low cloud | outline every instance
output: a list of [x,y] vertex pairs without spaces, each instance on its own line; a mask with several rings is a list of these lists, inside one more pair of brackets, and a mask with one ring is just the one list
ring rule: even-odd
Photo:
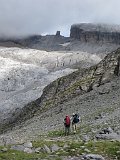
[[119,11],[120,1],[118,0],[83,0],[30,0],[0,0],[0,37],[6,37],[23,36],[35,34],[51,34],[56,32],[56,30],[61,30],[63,35],[69,35],[69,30],[71,25],[75,23],[85,22],[98,23],[103,23],[120,24],[120,9]]

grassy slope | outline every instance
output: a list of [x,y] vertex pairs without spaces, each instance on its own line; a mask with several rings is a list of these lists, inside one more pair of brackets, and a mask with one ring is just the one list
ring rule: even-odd
[[[10,150],[10,146],[7,146],[8,150],[7,152],[0,152],[0,160],[38,160],[42,159],[51,160],[59,160],[63,158],[61,157],[68,156],[78,156],[84,154],[82,153],[87,153],[86,149],[87,149],[91,152],[90,153],[102,155],[107,160],[115,160],[115,159],[119,160],[120,158],[120,142],[114,141],[94,141],[84,142],[79,139],[79,133],[75,134],[77,135],[73,135],[71,134],[70,136],[64,137],[64,132],[62,131],[52,131],[54,132],[49,132],[47,136],[46,137],[42,136],[38,139],[37,140],[32,142],[34,147],[36,148],[41,147],[43,147],[44,144],[48,146],[49,148],[53,145],[51,144],[57,144],[61,149],[55,152],[51,153],[50,154],[41,152],[39,153],[34,153],[30,154],[19,151]],[[69,146],[63,149],[63,147],[66,143],[67,146]],[[1,150],[4,147],[0,147]]]

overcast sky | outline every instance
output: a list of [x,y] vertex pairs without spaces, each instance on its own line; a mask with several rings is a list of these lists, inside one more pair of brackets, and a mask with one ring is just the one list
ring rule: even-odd
[[84,22],[105,23],[111,23],[120,24],[120,0],[0,0],[0,36],[19,36],[35,34],[46,34],[50,33],[51,34],[56,32],[56,30],[61,30],[62,34],[66,36],[67,35],[69,35],[69,32],[71,24]]

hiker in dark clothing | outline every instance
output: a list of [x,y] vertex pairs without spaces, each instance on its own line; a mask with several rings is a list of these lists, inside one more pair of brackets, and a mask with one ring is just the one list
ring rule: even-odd
[[73,112],[72,119],[72,128],[74,133],[76,133],[77,129],[77,123],[79,122],[80,118],[78,114],[74,114]]
[[70,133],[70,118],[67,114],[64,120],[65,132],[65,136],[69,135]]

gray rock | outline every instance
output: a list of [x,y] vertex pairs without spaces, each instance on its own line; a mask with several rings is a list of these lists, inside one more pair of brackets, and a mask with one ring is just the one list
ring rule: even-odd
[[95,120],[100,119],[104,118],[103,117],[101,113],[97,116],[95,116]]
[[109,94],[110,90],[109,88],[102,88],[98,90],[99,94],[102,94],[100,95],[105,94]]
[[24,152],[29,153],[33,153],[34,151],[30,148],[26,148],[25,147]]
[[80,146],[80,148],[85,149],[85,146]]
[[84,151],[88,153],[92,152],[88,149],[86,148],[85,148]]
[[41,151],[41,147],[37,147],[39,148],[35,148],[34,152],[35,150],[35,153],[40,153]]
[[65,149],[69,147],[67,144],[64,144],[63,149]]
[[2,152],[7,152],[9,150],[6,148],[1,149]]
[[88,135],[84,135],[83,134],[82,139],[84,142],[88,142],[90,139]]
[[74,157],[69,156],[68,157],[64,157],[63,160],[82,160],[82,157],[78,156],[79,157],[73,156]]
[[96,137],[98,139],[111,140],[115,140],[120,141],[120,135],[119,135],[115,133],[112,133],[108,134],[97,134]]
[[101,135],[102,134],[107,134],[114,133],[114,132],[111,127],[106,128],[102,129]]
[[86,154],[88,155],[84,155],[83,158],[87,160],[105,160],[101,155],[93,154]]
[[51,153],[50,148],[46,145],[44,145],[43,150],[47,153]]
[[33,146],[31,142],[27,142],[23,144],[24,146],[24,147],[28,148],[32,148]]
[[120,150],[115,153],[120,154]]
[[54,152],[58,151],[60,148],[58,145],[54,144],[51,146],[51,151]]
[[14,145],[13,147],[12,145],[10,149],[20,151],[24,151],[26,147],[22,145]]
[[31,142],[27,142],[27,143],[22,144],[24,145],[17,145],[11,146],[11,149],[21,151],[23,151],[27,153],[32,153],[33,151],[31,148],[33,147]]
[[109,126],[108,128],[108,132],[111,133],[113,133],[114,132],[112,128]]

